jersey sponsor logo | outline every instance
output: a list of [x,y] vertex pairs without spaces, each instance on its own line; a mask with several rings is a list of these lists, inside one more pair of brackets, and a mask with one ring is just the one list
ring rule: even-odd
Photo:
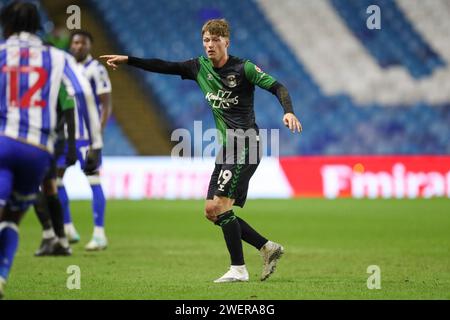
[[218,94],[213,94],[212,92],[208,92],[205,97],[205,98],[208,102],[213,108],[225,109],[229,109],[231,106],[231,104],[236,105],[238,104],[238,96],[236,96],[232,98],[230,98],[230,96],[232,92],[230,91],[218,90]]
[[207,78],[207,80],[211,81],[212,79],[213,81],[213,75],[210,73],[208,73]]

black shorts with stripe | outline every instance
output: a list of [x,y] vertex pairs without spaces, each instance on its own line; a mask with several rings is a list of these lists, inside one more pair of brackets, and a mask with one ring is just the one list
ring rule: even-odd
[[247,137],[244,139],[234,139],[235,143],[232,147],[228,142],[226,147],[223,147],[217,156],[214,170],[211,176],[208,191],[207,200],[211,200],[216,196],[225,197],[235,199],[234,205],[243,207],[246,201],[250,179],[256,171],[261,159],[261,151],[259,137]]

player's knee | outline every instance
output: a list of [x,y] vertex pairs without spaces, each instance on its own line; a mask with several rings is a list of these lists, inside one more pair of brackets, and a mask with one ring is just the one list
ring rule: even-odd
[[25,212],[23,211],[14,211],[10,210],[8,206],[6,207],[5,207],[2,214],[0,218],[0,222],[6,222],[15,223],[13,224],[19,225],[20,222]]
[[210,202],[212,203],[207,203],[205,207],[205,217],[210,221],[214,223],[217,219],[217,216],[220,211],[221,207],[217,202]]
[[42,189],[43,193],[47,196],[50,196],[57,195],[57,180],[55,179],[48,179],[44,181],[42,185]]
[[45,195],[43,193],[39,192],[37,196],[36,202],[34,203],[34,207],[36,212],[44,212],[46,209],[47,204]]
[[57,171],[57,178],[58,178],[62,180],[64,176],[65,172],[66,169],[64,168],[58,168]]

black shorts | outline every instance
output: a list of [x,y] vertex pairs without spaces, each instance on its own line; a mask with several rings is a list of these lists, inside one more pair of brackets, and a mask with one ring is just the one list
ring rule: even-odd
[[226,150],[231,150],[228,145],[222,148],[217,157],[215,167],[210,180],[207,197],[207,200],[211,200],[216,196],[227,197],[235,200],[234,205],[238,206],[242,208],[246,201],[248,190],[250,180],[259,165],[261,158],[261,151],[259,137],[255,138],[247,138],[243,146],[235,146],[232,152],[227,153]]

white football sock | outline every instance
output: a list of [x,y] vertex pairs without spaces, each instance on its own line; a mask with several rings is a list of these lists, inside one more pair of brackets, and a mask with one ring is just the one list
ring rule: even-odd
[[244,265],[238,265],[240,266],[232,265],[231,264],[230,269],[237,270],[235,271],[242,272],[246,270],[246,268],[245,263]]
[[73,233],[75,232],[75,228],[73,224],[74,223],[66,223],[68,224],[64,224],[65,231],[66,230],[70,231],[69,232]]
[[55,237],[56,236],[54,232],[53,228],[48,229],[44,230],[43,231],[42,235],[43,239],[50,239]]
[[67,238],[65,237],[61,238],[59,238],[59,243],[60,243],[62,247],[66,248],[69,247],[69,243]]
[[104,227],[95,226],[94,229],[93,236],[96,237],[104,238],[105,236],[105,234]]

